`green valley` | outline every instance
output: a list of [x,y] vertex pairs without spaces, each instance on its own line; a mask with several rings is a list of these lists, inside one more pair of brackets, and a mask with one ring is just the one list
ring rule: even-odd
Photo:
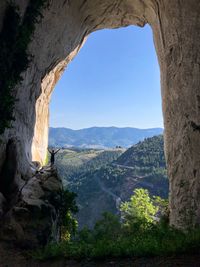
[[111,149],[107,150],[87,149],[74,148],[72,149],[64,149],[58,154],[56,163],[59,173],[62,178],[65,188],[78,194],[77,201],[79,209],[77,216],[78,223],[80,228],[86,225],[90,228],[94,227],[95,222],[100,219],[103,212],[108,211],[120,215],[119,209],[120,203],[128,200],[136,188],[141,188],[148,189],[151,195],[157,195],[167,199],[168,195],[168,180],[166,172],[163,145],[163,136],[150,137],[126,150],[122,148]]

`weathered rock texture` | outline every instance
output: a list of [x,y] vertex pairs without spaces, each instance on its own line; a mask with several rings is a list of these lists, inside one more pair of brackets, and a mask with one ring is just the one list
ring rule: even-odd
[[[12,129],[7,130],[1,138],[3,141],[0,146],[0,170],[4,170],[1,176],[1,185],[9,181],[6,189],[2,192],[5,198],[10,198],[15,192],[31,174],[35,170],[32,161],[44,161],[46,151],[48,124],[48,106],[53,88],[65,68],[77,53],[90,33],[99,29],[123,27],[129,25],[143,26],[148,22],[152,28],[161,71],[161,80],[162,96],[165,131],[165,142],[166,156],[170,181],[170,222],[178,227],[186,227],[200,224],[200,92],[200,55],[199,51],[200,35],[200,4],[199,0],[86,0],[51,0],[48,7],[43,12],[43,18],[37,26],[32,41],[29,46],[29,51],[34,57],[30,66],[23,75],[23,82],[15,88],[15,93],[18,100],[15,107],[14,114],[16,119]],[[6,0],[2,0],[0,4],[0,30],[5,11]],[[28,1],[15,1],[19,6],[22,17]],[[8,160],[14,162],[11,173],[8,174],[9,165]]]
[[[41,245],[45,245],[48,241],[58,241],[60,238],[60,217],[59,206],[62,200],[61,191],[62,193],[62,181],[59,179],[55,170],[50,168],[43,168],[30,178],[12,200],[12,206],[7,208],[4,215],[2,213],[0,224],[0,240],[8,242],[8,241],[29,248],[37,247]],[[3,200],[6,204],[6,200],[0,194],[0,204]]]

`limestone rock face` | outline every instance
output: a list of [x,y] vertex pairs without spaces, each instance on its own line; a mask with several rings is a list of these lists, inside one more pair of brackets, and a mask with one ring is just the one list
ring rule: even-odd
[[[200,55],[199,51],[200,35],[200,0],[125,0],[121,1],[115,0],[50,0],[47,8],[43,10],[43,19],[36,25],[36,29],[28,50],[33,57],[30,67],[22,74],[24,80],[13,90],[17,100],[14,111],[15,120],[11,129],[7,129],[1,137],[0,148],[0,191],[8,202],[12,200],[17,190],[23,186],[25,180],[31,177],[36,169],[32,161],[44,162],[46,152],[48,131],[48,118],[49,114],[48,107],[52,91],[64,69],[77,53],[86,40],[87,36],[94,31],[106,28],[114,28],[132,25],[143,26],[148,23],[152,29],[161,72],[161,86],[165,133],[165,150],[170,181],[170,216],[171,224],[183,228],[200,224],[200,109]],[[3,26],[3,21],[7,0],[2,0],[0,4],[0,31]],[[22,19],[26,11],[27,1],[13,0],[19,7]],[[9,166],[8,162],[14,162],[14,167]]]
[[[60,220],[59,203],[61,203],[61,199],[62,181],[57,177],[57,172],[53,169],[46,167],[37,172],[34,176],[25,183],[11,207],[4,216],[1,216],[0,229],[0,241],[8,241],[30,248],[37,247],[41,245],[45,245],[48,241],[58,241],[60,237],[59,218]],[[5,200],[0,194],[0,203]]]

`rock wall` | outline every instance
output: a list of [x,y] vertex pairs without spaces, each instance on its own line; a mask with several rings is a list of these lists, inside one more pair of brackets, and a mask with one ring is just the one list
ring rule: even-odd
[[[200,200],[199,196],[200,178],[200,106],[200,95],[199,91],[200,83],[199,73],[200,63],[199,49],[200,33],[199,29],[200,23],[199,13],[200,9],[200,4],[198,0],[143,0],[126,0],[122,1],[116,0],[50,0],[48,8],[43,10],[43,19],[37,24],[35,32],[29,47],[29,52],[33,55],[33,59],[27,71],[23,73],[23,82],[16,87],[14,93],[17,99],[14,112],[15,118],[12,129],[7,129],[1,138],[0,149],[0,156],[1,184],[6,183],[6,179],[10,179],[10,195],[14,194],[17,187],[20,188],[28,178],[34,174],[35,168],[32,161],[42,162],[45,157],[47,143],[48,121],[48,106],[53,88],[65,68],[77,53],[90,33],[99,29],[123,27],[130,25],[144,26],[148,22],[152,28],[161,71],[161,78],[162,96],[165,131],[165,147],[170,183],[170,217],[171,223],[178,227],[184,227],[193,226],[200,223]],[[11,179],[7,174],[10,168],[6,163],[9,159],[10,144],[15,147],[15,168],[11,174]],[[0,6],[0,30],[7,1],[2,0]],[[22,17],[26,9],[27,1],[15,1],[19,6]]]
[[200,71],[200,55],[198,47],[198,43],[200,40],[200,18],[198,14],[200,10],[200,5],[199,1],[161,1],[158,6],[159,10],[159,25],[153,24],[154,35],[161,69],[161,79],[162,99],[165,130],[165,151],[168,170],[168,174],[170,181],[170,223],[181,228],[194,227],[200,224],[200,203],[199,201],[200,183],[200,107],[199,103],[200,87],[200,78],[198,74]]

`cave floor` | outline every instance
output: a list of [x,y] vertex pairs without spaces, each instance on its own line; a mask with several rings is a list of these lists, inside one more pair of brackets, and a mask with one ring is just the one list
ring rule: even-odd
[[8,249],[0,244],[0,267],[200,267],[200,254],[190,255],[183,255],[163,257],[154,257],[148,258],[144,257],[140,258],[118,259],[110,259],[103,261],[94,262],[90,261],[70,261],[65,259],[51,260],[40,262],[25,257],[21,250],[12,249]]
[[54,260],[42,262],[38,262],[31,260],[25,259],[27,260],[17,258],[13,255],[11,259],[5,260],[0,260],[0,267],[200,267],[200,255],[190,256],[168,257],[145,258],[129,259],[120,259],[116,260],[116,259],[106,261],[96,262],[82,262],[63,260]]
[[148,258],[126,259],[119,259],[117,260],[115,259],[102,262],[86,262],[62,261],[47,262],[41,263],[30,263],[30,265],[23,265],[29,267],[33,267],[66,267],[191,267],[199,267],[200,265],[200,258],[199,254],[197,258],[197,256],[187,256],[177,257],[161,258],[163,257],[155,258]]

